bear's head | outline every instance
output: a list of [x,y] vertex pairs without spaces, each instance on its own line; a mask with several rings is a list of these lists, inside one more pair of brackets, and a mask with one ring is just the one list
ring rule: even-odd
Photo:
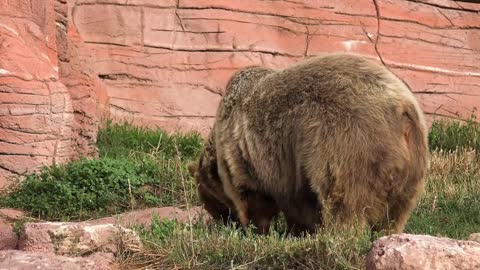
[[197,185],[197,191],[201,202],[206,210],[214,219],[221,220],[225,223],[229,221],[238,222],[238,218],[235,212],[235,209],[231,200],[226,196],[218,171],[216,153],[212,142],[208,141],[198,160],[199,161],[192,162],[187,165],[188,170],[191,176],[193,176]]

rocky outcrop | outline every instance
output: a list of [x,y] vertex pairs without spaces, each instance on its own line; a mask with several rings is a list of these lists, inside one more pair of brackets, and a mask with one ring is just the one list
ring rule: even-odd
[[35,5],[30,5],[25,1],[20,1],[13,5],[11,1],[0,1],[0,35],[2,40],[0,47],[1,58],[0,64],[0,186],[5,183],[7,176],[22,173],[33,167],[38,167],[44,164],[51,164],[59,160],[69,158],[73,143],[72,134],[73,109],[70,97],[66,88],[59,80],[57,50],[55,39],[55,18],[53,2],[45,1],[37,1]]
[[105,252],[116,253],[118,246],[127,247],[134,249],[138,249],[141,245],[138,236],[132,231],[126,228],[138,225],[149,227],[152,221],[152,217],[156,216],[160,219],[176,220],[181,223],[186,223],[211,222],[209,214],[200,207],[196,206],[186,210],[175,207],[162,207],[137,210],[120,214],[114,216],[90,220],[82,222],[30,222],[25,224],[20,232],[20,240],[17,245],[17,236],[13,231],[13,223],[22,219],[26,219],[25,214],[19,210],[11,209],[0,209],[0,250],[7,249],[18,249],[29,251],[53,252],[59,255],[67,255],[88,253],[101,251]]
[[464,241],[445,238],[441,238],[425,235],[416,235],[402,234],[383,237],[377,240],[368,255],[366,260],[367,264],[367,270],[386,270],[393,269],[397,270],[456,269],[469,270],[480,269],[480,243],[472,241]]
[[100,112],[98,105],[102,96],[100,82],[88,72],[86,59],[76,57],[76,48],[67,36],[68,27],[67,8],[65,1],[12,1],[0,0],[0,74],[0,188],[6,184],[9,177],[31,171],[45,165],[60,163],[82,155],[91,155],[95,153],[94,145]]
[[60,255],[76,255],[89,254],[97,252],[116,253],[119,251],[119,247],[134,249],[139,249],[142,245],[140,239],[136,233],[129,229],[111,224],[104,224],[92,225],[87,223],[63,222],[40,222],[36,223],[29,223],[25,224],[20,234],[18,246],[20,250],[29,251],[53,253]]
[[20,231],[20,239],[17,239],[17,235],[13,230],[13,222],[25,218],[24,212],[12,209],[0,209],[0,270],[9,269],[117,269],[117,256],[126,252],[134,252],[142,249],[142,243],[138,235],[132,229],[126,229],[136,225],[150,226],[154,215],[161,219],[176,220],[183,223],[203,221],[210,221],[208,215],[199,207],[193,207],[188,211],[173,207],[164,207],[139,210],[125,213],[115,216],[81,222],[28,222],[23,225]]

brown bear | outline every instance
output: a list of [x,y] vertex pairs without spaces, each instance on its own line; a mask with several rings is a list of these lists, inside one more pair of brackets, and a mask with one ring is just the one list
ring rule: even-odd
[[[189,164],[188,169],[196,181],[198,194],[200,199],[208,213],[215,219],[219,219],[226,223],[229,221],[238,221],[238,217],[232,202],[223,191],[223,186],[218,174],[217,163],[217,159],[214,140],[215,134],[215,125],[209,134],[198,162]],[[289,204],[283,206],[289,206],[289,211],[284,210],[286,217],[288,231],[294,235],[299,235],[304,232],[313,232],[316,224],[320,224],[322,216],[319,211],[320,207],[317,200],[317,196],[310,188],[308,184],[302,187],[302,192],[297,192],[297,196],[291,198]],[[251,192],[246,196],[251,219],[253,224],[257,226],[257,231],[262,234],[268,233],[271,219],[279,213],[279,210],[271,196],[257,192],[253,193]],[[253,89],[253,85],[262,77],[275,71],[255,66],[251,66],[240,70],[231,77],[225,91],[225,95],[231,97],[228,102],[219,104],[219,106],[233,106],[237,103],[235,96],[239,98],[241,91],[245,95],[249,89]],[[233,88],[233,94],[228,94],[232,90]]]
[[[208,142],[214,146],[212,153],[204,152],[196,166],[188,166],[199,184],[199,194],[210,213],[232,209],[232,215],[245,227],[251,222],[258,227],[260,233],[266,233],[273,217],[280,211],[285,213],[289,227],[300,231],[309,230],[331,218],[336,227],[350,226],[356,220],[373,228],[393,233],[402,232],[410,212],[423,188],[428,157],[427,140],[427,129],[422,111],[408,87],[385,67],[359,56],[344,54],[332,54],[308,58],[284,70],[276,71],[258,67],[251,67],[240,70],[229,81],[226,92],[218,108],[215,125]],[[206,191],[201,189],[202,184],[209,185],[209,196],[215,200],[207,200]],[[201,161],[209,158],[208,164]],[[205,170],[213,170],[206,175]]]

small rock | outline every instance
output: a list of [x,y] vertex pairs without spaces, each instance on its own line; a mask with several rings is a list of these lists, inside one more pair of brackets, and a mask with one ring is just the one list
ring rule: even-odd
[[2,208],[0,211],[0,250],[5,250],[14,249],[17,247],[18,239],[17,234],[13,230],[13,223],[18,220],[25,217],[24,212],[20,210],[9,208]]
[[80,255],[100,251],[111,253],[117,253],[119,245],[127,249],[138,249],[142,246],[141,241],[137,234],[133,231],[117,225],[107,224],[94,225],[82,222],[75,223],[51,222],[44,222],[40,223],[29,223],[25,224],[21,232],[18,246],[20,250],[46,252],[51,252],[60,255]]
[[104,261],[101,263],[92,258],[58,256],[53,254],[39,253],[30,252],[15,250],[9,250],[7,251],[0,251],[0,270],[61,270],[65,269],[72,270],[106,270],[110,268],[108,263]]
[[114,264],[115,258],[114,254],[112,253],[98,252],[96,252],[87,257],[86,257],[94,262],[96,266],[97,266],[101,269],[112,269]]
[[14,249],[17,247],[17,243],[18,239],[17,236],[13,230],[12,226],[6,221],[1,218],[0,219],[0,250],[3,250]]
[[2,218],[8,221],[15,221],[25,217],[25,215],[23,211],[17,209],[7,208],[2,208],[4,209],[0,209],[0,218]]
[[88,221],[88,223],[93,224],[107,224],[109,223],[118,224],[125,227],[129,227],[133,225],[139,225],[150,226],[152,219],[153,215],[157,215],[161,219],[166,218],[172,220],[176,220],[182,223],[187,223],[191,217],[192,222],[196,222],[202,219],[203,221],[207,221],[211,218],[206,211],[204,211],[202,207],[192,207],[189,212],[176,207],[161,207],[159,208],[152,208],[139,210],[125,213],[114,216]]
[[423,235],[397,234],[380,238],[374,243],[373,247],[366,258],[367,270],[411,270],[434,269],[458,269],[467,270],[480,269],[480,243],[443,238]]
[[470,235],[468,235],[470,236],[466,239],[470,241],[475,241],[480,243],[480,233],[474,233]]

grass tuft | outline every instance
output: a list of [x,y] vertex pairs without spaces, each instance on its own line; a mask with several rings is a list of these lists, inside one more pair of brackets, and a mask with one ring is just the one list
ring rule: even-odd
[[428,137],[430,149],[435,150],[452,151],[466,149],[472,149],[476,151],[480,151],[480,125],[477,121],[475,115],[472,115],[464,124],[457,121],[433,121]]
[[480,231],[480,156],[475,150],[457,150],[449,152],[442,151],[433,151],[430,157],[430,168],[427,175],[425,191],[413,212],[406,227],[406,232],[418,234],[427,234],[435,236],[444,236],[459,239],[465,239],[469,234]]
[[130,269],[268,269],[361,269],[365,267],[363,258],[370,248],[371,244],[368,233],[346,232],[340,234],[333,231],[322,231],[316,234],[303,237],[287,237],[283,234],[275,231],[267,236],[259,236],[250,231],[245,233],[233,226],[218,225],[208,226],[200,223],[196,224],[180,224],[174,221],[160,220],[154,218],[151,227],[140,231],[141,236],[146,241],[148,248],[138,252],[123,263]]
[[187,160],[195,158],[199,153],[203,145],[203,143],[199,133],[195,132],[184,134],[179,133],[169,134],[161,129],[154,130],[143,127],[134,126],[126,122],[120,123],[114,123],[111,121],[107,121],[103,128],[98,131],[97,142],[100,157],[117,158],[142,158],[147,156],[159,159],[172,159],[178,156],[183,160]]

